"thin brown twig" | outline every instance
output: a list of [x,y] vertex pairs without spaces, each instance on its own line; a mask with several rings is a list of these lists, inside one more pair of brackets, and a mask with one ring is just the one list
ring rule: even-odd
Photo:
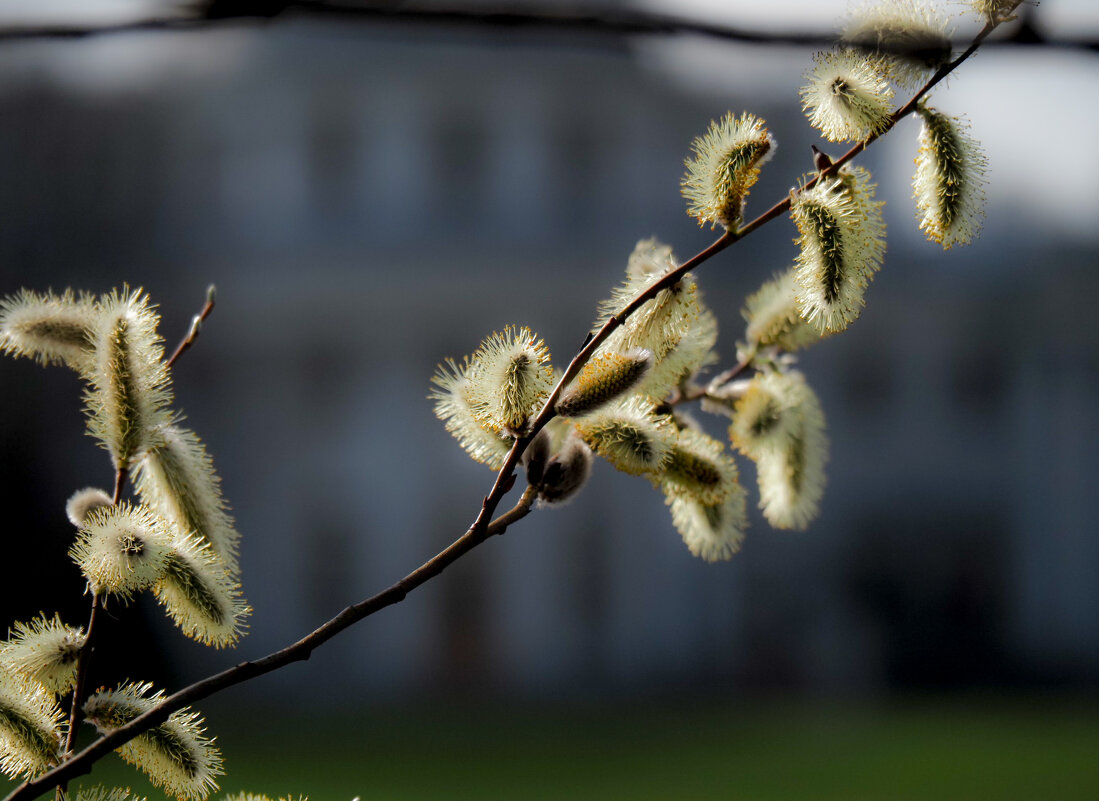
[[116,470],[114,486],[112,496],[112,504],[117,506],[121,501],[126,482],[127,474],[125,467],[118,467]]
[[202,325],[212,312],[216,302],[216,291],[214,285],[207,287],[205,303],[200,312],[193,317],[188,331],[166,363],[166,368],[171,369],[180,356],[193,345],[200,333]]
[[[69,728],[67,733],[63,757],[67,757],[73,753],[80,724],[83,718],[83,706],[89,668],[94,647],[93,640],[101,598],[99,594],[93,591],[88,622],[83,643],[77,657],[76,675],[72,693],[69,720]],[[112,502],[116,507],[120,502],[125,486],[127,472],[123,466],[116,469]],[[58,786],[57,801],[61,801],[67,791],[67,781]]]
[[[726,384],[736,378],[752,366],[755,358],[755,353],[751,357],[743,359],[725,371],[714,377],[708,384],[708,388],[716,388]],[[707,390],[703,390],[702,394],[705,395]]]
[[83,645],[77,657],[77,672],[72,697],[69,725],[64,752],[66,756],[72,753],[74,748],[78,729],[83,717],[83,704],[91,653],[97,613],[100,607],[100,594],[92,592],[92,596],[90,612]]
[[738,362],[703,385],[698,385],[685,381],[671,393],[669,397],[656,407],[656,414],[664,414],[668,413],[677,406],[712,396],[713,390],[727,383],[754,366],[755,353],[753,355]]
[[[562,375],[525,435],[515,440],[473,522],[465,533],[440,553],[385,590],[346,609],[298,641],[257,660],[242,663],[194,683],[174,693],[152,709],[90,744],[83,750],[41,776],[23,783],[9,794],[3,801],[25,801],[91,769],[91,765],[103,755],[163,721],[173,712],[225,689],[310,657],[312,651],[342,631],[382,609],[403,600],[408,593],[440,573],[460,557],[528,514],[537,494],[533,487],[528,487],[514,508],[489,522],[499,504],[516,482],[515,468],[531,439],[555,416],[554,407],[565,387],[572,381],[601,344],[627,318],[663,290],[675,285],[683,276],[790,208],[789,196],[741,228],[725,232],[708,247],[664,275],[633,298],[619,313],[612,315],[594,335],[589,335]],[[887,128],[859,143],[805,185],[809,189],[823,177],[831,175],[907,116],[930,90],[973,54],[996,25],[986,25],[961,55],[939,69],[909,101],[894,113]]]

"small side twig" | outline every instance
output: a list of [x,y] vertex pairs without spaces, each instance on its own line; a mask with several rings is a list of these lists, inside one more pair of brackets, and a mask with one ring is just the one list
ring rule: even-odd
[[755,363],[755,359],[754,355],[741,361],[713,378],[704,386],[685,382],[678,387],[660,404],[656,408],[656,412],[660,414],[670,413],[675,407],[698,400],[706,398],[714,399],[714,393],[721,387],[748,370],[753,368],[758,369]]
[[167,368],[171,369],[180,356],[193,345],[201,331],[202,325],[212,312],[216,303],[216,287],[211,284],[206,290],[206,301],[200,312],[193,316],[188,332],[182,340],[166,363]]
[[714,377],[708,384],[696,397],[701,397],[709,392],[718,388],[728,383],[739,376],[753,366],[754,360],[754,354],[751,358],[743,359],[728,369]]

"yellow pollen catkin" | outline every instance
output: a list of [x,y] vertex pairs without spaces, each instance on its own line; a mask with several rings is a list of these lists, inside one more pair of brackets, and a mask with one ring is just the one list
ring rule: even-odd
[[650,368],[653,362],[651,351],[637,349],[626,354],[610,352],[597,355],[582,369],[573,386],[565,392],[555,406],[555,412],[562,417],[575,417],[595,410],[623,394],[636,385]]

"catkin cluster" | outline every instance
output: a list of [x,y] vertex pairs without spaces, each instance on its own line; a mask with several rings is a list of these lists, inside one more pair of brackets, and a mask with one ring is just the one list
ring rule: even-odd
[[[555,390],[545,344],[527,329],[509,327],[485,340],[478,351],[460,363],[448,360],[433,377],[435,412],[472,458],[498,470],[515,442],[552,399],[549,421],[528,444],[523,458],[528,480],[544,503],[559,503],[580,489],[595,454],[627,474],[644,476],[664,494],[674,523],[691,552],[709,561],[729,558],[739,548],[747,521],[745,492],[738,480],[738,467],[724,445],[683,410],[684,401],[700,399],[702,410],[731,417],[727,433],[736,450],[755,464],[761,513],[774,528],[803,529],[819,514],[829,448],[821,404],[790,355],[845,329],[861,315],[868,286],[883,265],[886,230],[871,174],[861,167],[839,166],[815,148],[815,171],[802,176],[788,201],[799,250],[791,265],[747,298],[743,312],[747,324],[735,367],[704,383],[700,372],[716,362],[717,316],[704,305],[692,274],[680,274],[670,248],[653,239],[640,241],[628,260],[625,279],[600,306],[592,335],[609,325],[614,328],[571,382]],[[799,96],[809,122],[830,142],[864,142],[889,130],[903,112],[899,101],[948,66],[952,57],[951,32],[945,15],[928,0],[887,0],[856,9],[833,49],[815,54]],[[914,187],[921,230],[944,247],[968,243],[979,229],[985,160],[961,121],[931,107],[923,96],[915,108],[921,126]],[[691,217],[736,236],[741,227],[749,195],[777,144],[763,120],[749,112],[723,115],[693,142],[681,188]],[[1010,18],[1018,2],[973,2],[970,10],[991,26]],[[644,300],[630,315],[622,311]]]
[[[183,416],[172,408],[171,377],[157,330],[159,317],[144,292],[125,289],[97,297],[87,293],[40,294],[26,289],[0,302],[0,350],[47,364],[67,364],[84,380],[88,432],[108,451],[117,474],[117,493],[129,475],[138,498],[127,502],[92,486],[75,492],[65,508],[76,532],[70,553],[99,604],[126,603],[142,592],[150,592],[185,635],[213,647],[231,646],[241,637],[249,608],[240,594],[238,552],[239,539],[210,458],[198,436],[182,424]],[[74,691],[89,632],[44,614],[28,622],[17,622],[0,648],[0,767],[9,777],[39,775],[63,760],[69,722],[60,701]],[[215,787],[222,760],[211,739],[203,737],[198,713],[183,710],[118,750],[123,757],[146,771],[153,782],[180,799],[205,799]],[[162,698],[147,685],[130,684],[94,693],[83,706],[84,718],[103,731],[111,730],[155,705]],[[92,787],[75,794],[91,801],[126,801],[129,792]]]
[[[554,417],[534,438],[523,457],[528,479],[546,505],[563,502],[583,486],[596,454],[628,474],[644,476],[665,494],[675,521],[691,550],[707,559],[727,558],[737,549],[745,523],[745,499],[734,464],[721,442],[710,437],[686,416],[664,407],[662,400],[715,360],[716,319],[703,301],[690,273],[656,291],[651,290],[678,266],[670,248],[652,239],[639,242],[628,262],[624,280],[601,306],[592,333],[599,331],[619,308],[640,293],[649,291],[652,296],[608,336],[578,374],[557,394],[552,407]],[[477,399],[510,396],[531,383],[508,364],[543,364],[549,360],[540,343],[533,350],[529,331],[517,338],[513,328],[489,338],[460,368],[451,360],[434,376],[435,411],[472,457],[497,468],[514,442],[499,421],[476,415]],[[546,382],[528,397],[527,415],[535,417],[550,398],[552,383]],[[493,442],[491,452],[482,446]]]

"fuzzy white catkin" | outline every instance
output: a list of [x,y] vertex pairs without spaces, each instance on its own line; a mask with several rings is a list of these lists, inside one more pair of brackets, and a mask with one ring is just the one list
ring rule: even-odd
[[207,543],[192,535],[175,540],[160,577],[153,589],[155,595],[167,614],[186,636],[208,645],[219,648],[233,645],[244,634],[245,620],[252,611],[241,596],[239,585],[228,571],[223,562]]
[[767,371],[756,375],[736,402],[733,420],[729,428],[730,437],[735,446],[746,456],[756,460],[763,452],[783,450],[789,446],[799,427],[800,407],[803,395],[801,373],[780,373]]
[[746,299],[742,315],[747,322],[746,335],[748,342],[758,347],[775,346],[784,351],[795,351],[819,342],[827,333],[822,334],[817,327],[804,320],[799,311],[796,293],[796,270],[791,269],[774,277]]
[[0,771],[10,779],[35,777],[47,771],[57,760],[65,732],[63,714],[54,697],[39,683],[15,671],[4,669],[0,671]]
[[969,0],[970,7],[977,16],[990,23],[997,23],[1009,21],[1015,18],[1014,13],[1023,0]]
[[800,91],[802,105],[811,125],[819,130],[830,141],[836,142],[862,140],[886,130],[890,122],[894,92],[886,80],[859,55],[850,51],[818,53],[814,58],[814,66],[806,75],[807,83]]
[[[152,783],[183,801],[202,801],[218,786],[216,777],[224,773],[221,756],[212,739],[204,736],[203,719],[198,713],[185,708],[172,713],[165,722],[132,739],[117,750],[123,759],[144,771]],[[119,686],[116,690],[101,690],[90,697],[84,706],[85,718],[104,734],[124,725],[163,700],[163,692],[151,693],[152,685],[148,683],[133,683]]]
[[750,189],[758,179],[760,168],[774,153],[776,146],[762,119],[747,113],[736,116],[729,112],[718,121],[713,121],[704,135],[695,139],[691,145],[695,157],[686,162],[687,172],[681,182],[682,194],[688,202],[688,213],[699,221],[700,225],[710,223],[712,227],[721,226],[729,230],[734,230],[742,218],[744,203]]
[[937,6],[927,0],[880,0],[876,2],[857,5],[842,37],[842,45],[858,52],[878,71],[902,87],[913,89],[925,81],[934,71],[948,62],[952,54],[951,37],[953,32]]
[[[636,347],[651,351],[658,363],[679,341],[687,331],[698,313],[695,279],[688,272],[670,286],[660,290],[624,320],[603,344],[598,351],[624,353]],[[611,296],[599,303],[597,317],[591,329],[593,335],[603,328],[612,316],[617,316],[636,296],[648,290],[678,265],[671,248],[654,238],[638,241],[628,260],[625,280],[611,291]]]
[[125,600],[153,585],[161,576],[172,548],[173,532],[171,525],[142,505],[133,506],[125,503],[118,506],[103,507],[92,511],[70,551],[70,555],[80,568],[95,594],[107,593]]
[[790,213],[800,232],[797,242],[800,248],[795,271],[796,296],[801,316],[821,332],[842,331],[862,313],[865,290],[873,276],[880,268],[885,250],[885,227],[881,217],[882,203],[873,199],[874,184],[869,182],[869,173],[859,167],[819,181],[813,188],[795,192],[792,196]]
[[577,417],[594,411],[635,387],[652,368],[654,361],[653,353],[647,349],[635,348],[624,353],[604,352],[596,355],[583,367],[577,377],[562,394],[555,406],[555,413],[564,417]]
[[673,523],[692,554],[708,562],[728,560],[740,549],[747,525],[746,502],[746,493],[740,485],[736,484],[721,502],[714,504],[706,504],[689,495],[669,494],[666,500],[670,508]]
[[721,503],[733,491],[737,483],[737,467],[725,453],[723,444],[702,432],[689,429],[678,430],[675,442],[661,472],[653,478],[663,487],[665,492],[690,496],[704,505],[714,506]]
[[578,420],[576,424],[579,434],[592,449],[621,471],[635,476],[661,469],[669,455],[674,441],[674,426],[669,416],[655,413],[655,405],[649,400],[636,395],[607,405],[595,412]]
[[80,528],[84,527],[88,520],[89,516],[93,511],[113,505],[113,499],[108,493],[98,488],[89,487],[78,491],[69,498],[66,504],[66,514],[69,520],[75,527]]
[[100,441],[111,455],[116,468],[126,470],[145,449],[155,444],[154,435],[159,428],[170,424],[172,395],[169,374],[164,364],[162,343],[157,332],[158,317],[144,292],[123,290],[104,297],[100,300],[101,318],[89,388],[85,395],[85,404],[89,417],[89,433]]
[[157,444],[144,454],[134,471],[134,484],[140,496],[149,507],[174,524],[180,532],[188,532],[207,544],[220,556],[227,570],[234,576],[239,575],[238,552],[240,534],[235,528],[220,489],[220,479],[215,472],[212,460],[195,432],[176,425],[160,427],[155,436]]
[[718,360],[713,350],[718,338],[718,327],[716,318],[712,312],[703,306],[701,299],[696,294],[695,303],[696,311],[684,333],[644,377],[634,390],[636,394],[646,395],[655,399],[662,399],[677,389],[682,381],[689,379],[701,370]]
[[802,530],[818,515],[826,481],[825,467],[828,457],[829,445],[825,430],[824,416],[818,398],[799,373],[792,371],[783,375],[787,405],[785,415],[793,425],[784,438],[760,449],[756,458],[761,508],[766,519],[774,528]]
[[549,353],[542,340],[528,328],[508,326],[483,340],[480,347],[471,357],[466,374],[467,382],[466,390],[469,407],[475,419],[483,426],[500,433],[514,436],[523,430],[531,416],[536,413],[551,391],[553,374]]
[[434,387],[429,397],[434,403],[434,414],[445,423],[446,430],[451,433],[470,457],[494,470],[502,466],[512,444],[512,438],[481,424],[474,415],[468,398],[470,384],[469,375],[471,366],[468,357],[460,364],[449,358],[439,366],[432,380]]
[[985,201],[984,184],[987,162],[978,142],[969,135],[965,122],[922,104],[917,110],[921,121],[917,167],[913,182],[921,228],[930,240],[937,242],[947,249],[955,245],[969,244],[980,230]]
[[71,689],[75,682],[79,654],[85,643],[85,636],[82,628],[64,625],[56,613],[52,619],[42,615],[27,622],[15,622],[10,638],[0,644],[0,663],[4,668],[21,673],[38,682],[47,690],[56,695],[64,694]]
[[547,461],[537,484],[539,491],[539,499],[544,505],[555,506],[564,504],[580,490],[590,477],[593,460],[592,450],[574,433],[566,437],[561,447]]
[[42,294],[25,289],[0,301],[0,352],[34,359],[43,364],[65,364],[83,374],[88,371],[93,361],[94,347],[100,320],[99,309],[94,297],[86,293],[74,294],[70,289],[59,295],[49,292]]
[[521,456],[520,463],[525,469],[528,483],[533,486],[538,486],[541,480],[548,462],[552,455],[552,441],[549,426],[542,428],[528,445]]
[[[681,380],[690,376],[714,359],[712,349],[717,337],[716,320],[703,304],[693,276],[688,272],[672,285],[658,291],[620,324],[596,351],[596,358],[604,354],[622,354],[638,347],[653,353],[654,364],[631,390],[635,394],[661,399],[678,386]],[[653,285],[678,266],[670,247],[653,238],[638,241],[628,261],[625,282],[611,291],[611,296],[600,303],[598,316],[592,330],[595,334],[614,316],[619,315],[640,293],[650,291]]]

